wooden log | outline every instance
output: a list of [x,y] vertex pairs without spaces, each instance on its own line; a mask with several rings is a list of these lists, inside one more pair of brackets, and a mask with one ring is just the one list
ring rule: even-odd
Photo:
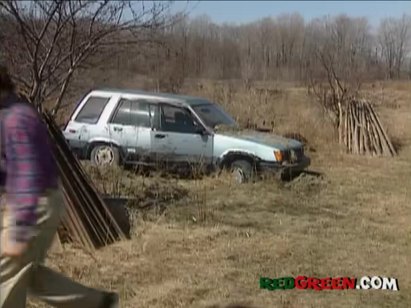
[[338,112],[339,114],[338,125],[339,143],[340,145],[343,144],[343,117],[342,110],[343,110],[341,101],[340,101],[338,97]]
[[344,145],[347,150],[348,146],[348,113],[347,115],[348,109],[348,105],[347,103],[344,109],[344,137],[343,135],[344,141]]
[[367,140],[367,124],[365,120],[365,113],[363,105],[361,108],[362,110],[361,117],[361,121],[363,124],[363,140],[364,154],[367,155],[369,154]]
[[351,125],[350,123],[351,137],[351,146],[350,144],[351,149],[350,153],[354,153],[354,146],[355,142],[354,138],[355,130],[355,124],[354,111],[354,107],[351,101],[350,104],[350,117]]
[[355,125],[354,116],[353,111],[354,113],[352,102],[350,102],[350,137],[350,153],[353,153],[354,151],[354,142]]
[[354,126],[353,149],[353,153],[356,154],[360,154],[359,149],[359,127],[358,118],[357,113],[358,115],[357,107],[354,101],[353,104],[353,114]]
[[375,155],[380,155],[379,148],[377,143],[377,139],[374,132],[373,127],[373,125],[368,108],[365,105],[365,116],[367,124],[368,135],[370,143],[370,149],[374,156]]
[[358,127],[358,136],[359,140],[358,144],[359,148],[359,154],[362,155],[363,153],[363,146],[362,131],[361,114],[360,106],[359,106],[358,102],[356,103],[357,115]]
[[383,151],[377,131],[373,121],[371,117],[371,115],[369,115],[370,117],[370,126],[372,134],[373,139],[374,141],[374,145],[376,153],[378,156],[382,155]]
[[364,154],[364,124],[362,121],[362,112],[361,103],[360,101],[356,101],[357,114],[359,125],[359,154]]
[[350,102],[348,102],[347,107],[347,116],[346,114],[347,120],[347,149],[348,153],[351,153],[351,136],[352,132],[351,127],[351,106]]
[[381,155],[386,156],[391,156],[390,151],[390,150],[384,136],[382,131],[372,112],[372,109],[370,109],[370,112],[374,127],[381,149]]
[[375,118],[377,124],[383,135],[389,149],[389,151],[392,156],[396,155],[396,152],[394,147],[391,142],[389,137],[381,123],[378,116],[371,105],[369,103],[369,106],[368,106],[371,111],[372,116]]
[[355,106],[356,114],[355,112],[356,118],[356,120],[358,128],[358,137],[357,135],[358,141],[358,154],[362,155],[361,146],[362,145],[361,138],[361,128],[360,115],[360,111],[359,106],[357,102],[355,102]]
[[369,112],[369,113],[373,135],[375,139],[378,151],[378,155],[384,155],[384,144],[379,131],[373,118],[371,112],[370,106],[368,105],[367,105]]
[[377,118],[370,105],[366,106],[368,107],[371,117],[373,125],[375,129],[376,135],[378,139],[381,146],[382,152],[381,154],[385,156],[392,156],[391,150],[388,144],[385,136],[383,130],[380,125]]
[[364,126],[363,133],[364,131],[364,141],[365,153],[366,155],[370,155],[371,153],[369,145],[369,124],[366,118],[366,112],[365,107],[363,102],[362,104],[362,122]]
[[348,152],[351,153],[352,151],[352,126],[351,109],[351,105],[349,102],[348,109]]
[[377,155],[376,142],[372,129],[371,125],[370,116],[367,108],[365,108],[364,111],[365,120],[367,124],[367,132],[369,144],[370,153],[374,156],[375,155]]
[[366,155],[371,155],[370,151],[369,140],[369,133],[368,129],[369,127],[366,116],[366,111],[364,106],[363,109],[363,116],[362,120],[364,124],[364,143]]
[[386,151],[388,147],[387,147],[383,145],[387,145],[385,141],[385,138],[381,129],[376,120],[372,111],[372,106],[368,104],[367,103],[366,107],[368,110],[371,123],[374,129],[375,134],[374,134],[378,140],[378,142],[381,148],[381,154],[384,154],[384,151]]

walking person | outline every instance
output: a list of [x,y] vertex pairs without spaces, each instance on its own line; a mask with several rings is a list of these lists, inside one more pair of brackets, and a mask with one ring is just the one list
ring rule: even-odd
[[118,295],[115,293],[88,288],[48,268],[43,264],[46,256],[47,251],[50,247],[65,209],[63,196],[59,184],[58,172],[47,130],[35,108],[15,93],[15,88],[5,66],[0,66],[0,186],[2,193],[0,212],[0,308],[24,308],[26,304],[26,296],[30,294],[55,307],[76,308],[111,308],[118,307]]

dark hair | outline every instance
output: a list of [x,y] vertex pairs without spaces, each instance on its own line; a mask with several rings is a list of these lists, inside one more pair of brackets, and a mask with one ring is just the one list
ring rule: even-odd
[[11,79],[10,75],[6,66],[0,65],[0,92],[11,92],[15,90],[15,86],[12,80]]

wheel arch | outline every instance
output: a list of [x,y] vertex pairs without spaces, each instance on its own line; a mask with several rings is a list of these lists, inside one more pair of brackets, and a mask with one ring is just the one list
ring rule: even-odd
[[220,157],[219,162],[218,164],[220,169],[226,168],[230,166],[234,161],[239,160],[245,160],[251,163],[254,168],[258,166],[260,159],[259,157],[252,153],[240,150],[233,150],[225,153]]

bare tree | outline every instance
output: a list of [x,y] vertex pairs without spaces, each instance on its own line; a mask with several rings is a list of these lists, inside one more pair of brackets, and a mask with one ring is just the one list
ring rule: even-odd
[[147,62],[149,63],[150,69],[147,75],[153,78],[155,82],[155,90],[176,93],[180,90],[187,75],[188,57],[188,47],[189,41],[187,23],[187,18],[183,17],[175,23],[161,31],[162,36],[159,36],[159,41],[162,44],[155,44],[148,53]]
[[194,76],[197,77],[203,76],[206,70],[205,63],[208,57],[209,47],[211,39],[210,30],[211,19],[207,15],[203,15],[193,19],[189,23],[189,31],[191,38],[190,47],[190,56],[191,54],[190,64]]
[[370,47],[369,40],[369,26],[367,20],[362,18],[350,18],[344,15],[332,19],[328,18],[314,21],[310,26],[310,30],[308,33],[310,42],[310,49],[309,53],[313,55],[309,65],[309,81],[311,90],[316,94],[324,109],[331,117],[339,133],[339,142],[343,143],[343,116],[346,111],[346,99],[357,94],[360,89],[365,77],[367,70],[366,62],[364,60],[367,53]]
[[298,14],[294,14],[290,15],[282,15],[277,18],[276,23],[277,35],[276,39],[277,45],[276,51],[277,59],[277,67],[281,67],[283,72],[283,76],[291,79],[294,77],[292,72],[294,68],[298,68],[299,64],[298,59],[299,59],[298,54],[301,50],[300,48],[303,40],[302,36],[304,32],[304,21],[303,17]]
[[80,0],[70,1],[55,0],[47,1],[27,1],[7,0],[0,2],[2,25],[2,38],[4,43],[1,47],[2,54],[11,67],[12,73],[22,92],[32,103],[41,109],[43,101],[54,96],[55,100],[52,112],[56,113],[59,109],[64,95],[75,72],[88,61],[97,57],[103,60],[102,55],[118,50],[120,46],[148,41],[155,31],[169,21],[168,11],[172,2],[116,1],[105,0],[99,1],[84,1]]
[[[319,85],[320,81],[329,83],[328,76],[332,76],[334,91],[327,85],[327,90],[340,95],[344,92],[336,82],[335,75],[343,88],[355,92],[365,80],[382,78],[385,69],[388,77],[406,76],[410,46],[409,37],[411,33],[406,18],[387,20],[381,23],[379,35],[371,35],[366,19],[337,16],[306,23],[298,14],[284,15],[274,18],[267,18],[240,26],[214,24],[208,16],[200,16],[193,19],[186,18],[187,14],[173,17],[167,14],[172,2],[151,2],[145,6],[143,2],[105,0],[97,1],[27,1],[7,0],[0,3],[0,35],[3,43],[0,47],[0,55],[8,62],[21,89],[32,102],[41,107],[44,100],[54,101],[54,111],[61,109],[61,101],[71,81],[79,81],[82,73],[97,74],[93,67],[102,62],[105,68],[109,67],[113,74],[106,74],[104,81],[112,83],[116,72],[122,72],[128,76],[144,75],[156,80],[158,90],[178,91],[186,77],[220,79],[242,79],[249,87],[253,80],[264,80],[285,79],[299,81],[307,78]],[[327,111],[336,114],[331,107]],[[113,83],[122,83],[115,78]]]
[[404,14],[401,18],[397,19],[393,18],[388,18],[383,20],[380,25],[379,32],[379,41],[381,48],[381,53],[386,65],[387,77],[391,79],[395,77],[400,79],[401,71],[405,58],[410,47],[409,44],[411,28],[411,17]]
[[258,66],[259,54],[257,54],[258,42],[258,32],[257,25],[252,24],[241,27],[240,29],[239,38],[240,41],[238,45],[240,57],[241,78],[245,87],[248,88],[250,87],[258,72],[262,72]]

